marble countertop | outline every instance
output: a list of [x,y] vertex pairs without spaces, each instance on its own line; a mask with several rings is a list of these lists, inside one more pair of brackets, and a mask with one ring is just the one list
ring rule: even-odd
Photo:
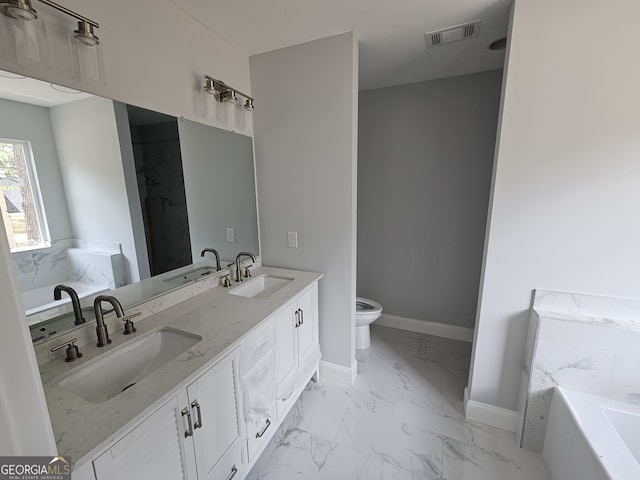
[[[90,343],[82,348],[83,358],[68,364],[59,358],[39,366],[59,455],[72,456],[74,464],[82,464],[111,443],[125,430],[134,426],[201,375],[210,366],[230,352],[260,323],[274,314],[301,292],[321,278],[322,274],[267,267],[254,269],[253,275],[267,274],[290,277],[295,280],[266,299],[246,298],[230,294],[229,289],[217,286],[136,323],[137,333],[130,336],[122,336],[122,330],[110,332],[112,344],[101,349]],[[200,336],[202,340],[176,358],[141,380],[133,387],[102,403],[94,404],[74,395],[58,386],[60,377],[82,367],[100,355],[117,348],[151,331],[162,327],[169,327]]]

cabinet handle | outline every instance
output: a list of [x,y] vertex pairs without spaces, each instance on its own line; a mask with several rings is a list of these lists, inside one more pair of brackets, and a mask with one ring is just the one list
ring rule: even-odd
[[269,427],[270,427],[271,423],[269,419],[266,420],[266,424],[264,427],[260,432],[256,433],[256,438],[261,438],[265,433]]
[[184,433],[185,438],[192,436],[193,436],[193,428],[190,409],[186,406],[181,412],[182,416],[187,416],[189,429]]
[[295,322],[295,328],[298,328],[300,325],[299,315],[300,309],[297,309],[295,312],[296,321]]
[[195,406],[196,410],[197,410],[198,420],[193,423],[194,430],[202,427],[203,425],[201,413],[201,408],[199,403],[196,399],[191,404],[191,406],[192,410]]
[[302,309],[299,309],[300,313],[300,319],[301,317],[300,324],[301,326],[304,322],[304,313]]
[[233,465],[232,469],[231,467],[231,472],[229,476],[225,479],[227,480],[231,480],[236,474],[238,470],[237,469],[235,465]]

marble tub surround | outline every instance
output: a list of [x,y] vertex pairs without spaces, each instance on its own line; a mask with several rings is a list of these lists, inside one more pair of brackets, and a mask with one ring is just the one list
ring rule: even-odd
[[[541,291],[536,293],[526,344],[521,379],[518,412],[517,438],[522,447],[536,452],[542,452],[553,389],[558,386],[631,404],[640,404],[640,378],[637,373],[640,369],[640,301],[631,299],[621,299],[555,292]],[[560,312],[555,312],[550,308],[558,308]]]
[[67,278],[68,270],[68,258],[66,250],[75,246],[73,239],[52,241],[49,247],[12,252],[11,256],[16,270],[16,277],[21,291],[25,291],[45,286],[54,283],[60,278]]
[[[299,293],[321,278],[321,274],[264,267],[256,269],[256,274],[263,273],[290,277],[295,280],[267,299],[251,299],[230,295],[224,287],[216,286],[162,311],[136,322],[137,334],[124,337],[121,330],[111,329],[110,335],[113,342],[110,346],[98,349],[93,340],[82,348],[83,358],[70,364],[59,358],[39,366],[57,445],[59,451],[71,456],[76,464],[82,464],[116,439],[119,432],[138,423],[156,408],[194,380],[215,361],[230,352],[259,324],[282,307]],[[117,348],[129,341],[163,327],[168,327],[203,337],[199,343],[146,377],[131,388],[111,399],[99,404],[92,404],[66,391],[57,385],[61,377],[104,353]]]
[[539,289],[535,291],[533,306],[533,310],[542,313],[548,311],[557,314],[565,314],[589,317],[595,322],[610,323],[628,323],[640,325],[640,299],[620,298],[543,290]]
[[[64,280],[70,280],[85,283],[95,283],[104,284],[111,288],[115,288],[124,285],[124,265],[119,244],[109,242],[85,241],[74,239],[51,241],[51,246],[44,248],[21,251],[12,253],[12,258],[16,268],[17,278],[21,291],[25,291],[57,283]],[[113,266],[100,260],[112,257],[121,259],[119,263]],[[97,265],[90,269],[94,261]]]
[[286,479],[321,480],[423,480],[428,479],[451,480],[552,480],[540,454],[518,449],[513,433],[468,421],[464,417],[462,401],[464,388],[467,384],[471,347],[468,343],[374,325],[371,329],[372,345],[370,349],[357,351],[358,376],[354,385],[348,386],[322,378],[316,383],[310,382],[248,476],[247,480],[277,480]]

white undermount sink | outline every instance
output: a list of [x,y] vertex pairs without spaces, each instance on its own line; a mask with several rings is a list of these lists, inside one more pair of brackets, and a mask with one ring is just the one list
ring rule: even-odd
[[58,382],[58,386],[91,403],[98,404],[110,399],[134,385],[153,372],[199,342],[203,337],[178,330],[167,328],[162,328],[130,341],[118,348],[103,354],[79,368],[79,370],[66,376]]
[[229,291],[230,294],[249,298],[263,299],[270,296],[290,283],[294,279],[289,277],[282,277],[263,274],[248,281],[242,285],[234,288]]

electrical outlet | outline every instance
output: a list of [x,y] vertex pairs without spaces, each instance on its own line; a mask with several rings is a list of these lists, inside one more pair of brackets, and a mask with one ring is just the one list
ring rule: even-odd
[[227,241],[231,243],[235,243],[236,239],[235,238],[235,228],[228,228],[226,229],[227,235]]
[[297,232],[288,232],[288,246],[291,248],[298,248],[298,241]]

